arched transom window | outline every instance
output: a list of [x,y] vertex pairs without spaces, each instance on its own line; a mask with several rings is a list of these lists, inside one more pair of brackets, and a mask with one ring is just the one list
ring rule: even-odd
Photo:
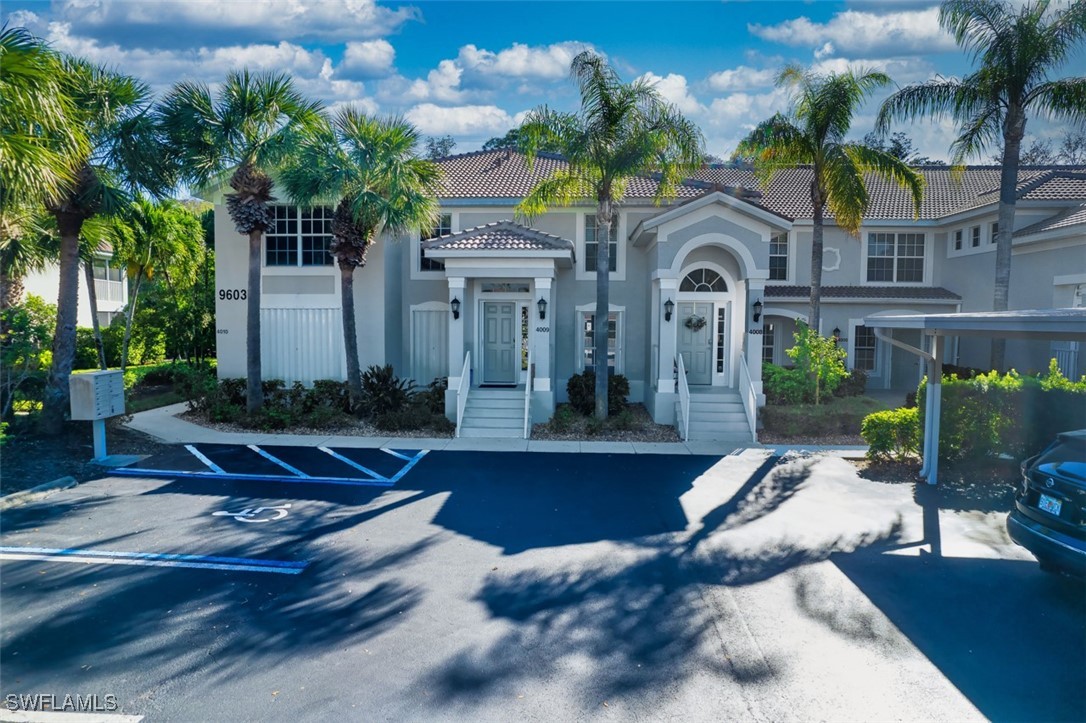
[[690,292],[715,293],[727,292],[727,286],[725,281],[719,273],[707,268],[700,268],[693,271],[682,280],[679,291]]

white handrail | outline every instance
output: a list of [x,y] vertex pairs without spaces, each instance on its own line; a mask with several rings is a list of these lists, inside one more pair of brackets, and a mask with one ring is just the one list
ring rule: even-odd
[[534,376],[535,372],[533,358],[533,353],[529,349],[528,362],[528,371],[527,380],[525,386],[524,411],[524,429],[523,431],[524,439],[529,439],[531,430],[531,407],[530,407]]
[[460,437],[464,414],[470,389],[470,350],[465,354],[465,360],[460,379],[459,386],[457,392],[457,406],[456,437]]
[[745,356],[740,355],[740,393],[744,408],[751,431],[753,442],[757,443],[757,398]]
[[686,376],[685,364],[681,352],[677,357],[677,366],[678,386],[680,405],[680,415],[681,427],[679,431],[683,441],[688,441],[689,437],[690,391]]

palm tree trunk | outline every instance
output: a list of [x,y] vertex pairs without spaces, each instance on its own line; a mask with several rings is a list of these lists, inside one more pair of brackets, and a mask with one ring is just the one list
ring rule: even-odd
[[126,310],[126,322],[121,351],[120,366],[122,373],[126,370],[127,364],[128,352],[135,312],[137,307],[139,290],[145,270],[142,266],[138,271],[135,282],[133,286],[133,291]]
[[261,352],[260,305],[261,285],[261,251],[263,230],[253,228],[249,233],[249,257],[247,304],[246,364],[247,370],[247,411],[253,414],[263,407]]
[[608,416],[608,375],[609,287],[609,243],[613,212],[609,191],[600,196],[597,212],[597,235],[596,306],[594,321],[593,338],[595,370],[595,418],[600,421],[605,421]]
[[100,324],[98,318],[98,308],[95,281],[93,273],[93,262],[84,262],[83,265],[85,282],[87,286],[92,323],[93,332],[100,370],[104,370],[108,369],[104,351],[104,346],[101,334]]
[[820,310],[823,262],[823,241],[824,233],[823,210],[823,199],[816,181],[812,181],[811,194],[813,209],[813,233],[811,257],[811,273],[808,326],[816,333],[820,333]]
[[[1017,191],[1017,182],[1021,145],[1026,122],[1025,112],[1018,106],[1013,104],[1008,110],[1004,130],[1004,146],[1000,185],[1000,198],[998,210],[998,229],[996,243],[995,281],[993,291],[993,311],[1006,311],[1009,307],[1009,293],[1012,251],[1012,239]],[[1006,339],[996,338],[992,340],[990,361],[991,369],[1003,372],[1005,365]]]
[[17,304],[21,301],[24,291],[24,280],[22,276],[17,274],[10,274],[5,270],[0,270],[0,311],[5,310]]
[[43,397],[43,410],[41,426],[44,433],[55,435],[60,433],[69,410],[70,393],[68,384],[73,365],[75,352],[78,305],[79,249],[79,236],[85,217],[77,212],[56,212],[61,241],[58,302],[56,326],[52,348],[52,363]]
[[353,282],[355,267],[341,259],[339,265],[341,287],[342,315],[344,342],[344,348],[346,356],[347,379],[350,399],[350,406],[352,411],[360,409],[362,401],[361,372],[360,368],[356,327],[355,304],[353,290]]

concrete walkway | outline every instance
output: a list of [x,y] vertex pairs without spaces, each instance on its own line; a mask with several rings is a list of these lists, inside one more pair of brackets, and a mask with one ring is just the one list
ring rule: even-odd
[[[384,447],[419,448],[431,450],[473,451],[648,454],[694,455],[727,455],[746,448],[768,448],[760,443],[737,446],[733,443],[718,441],[697,441],[661,443],[597,441],[562,441],[511,439],[441,438],[422,438],[391,436],[369,437],[346,435],[309,435],[257,432],[224,432],[191,423],[175,416],[188,409],[185,402],[136,413],[126,426],[171,444],[196,443],[320,446],[380,448]],[[842,457],[863,457],[867,448],[863,446],[824,447],[813,445],[792,445],[781,449],[824,453]]]

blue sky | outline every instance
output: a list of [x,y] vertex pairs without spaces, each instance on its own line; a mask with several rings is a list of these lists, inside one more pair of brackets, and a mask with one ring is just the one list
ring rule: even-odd
[[[3,9],[3,22],[26,26],[61,49],[141,77],[159,93],[180,79],[217,83],[230,68],[273,69],[290,73],[303,91],[331,106],[352,102],[371,112],[403,114],[427,135],[453,135],[458,152],[473,150],[517,124],[525,111],[544,103],[566,110],[574,109],[577,95],[567,76],[569,59],[584,47],[603,53],[627,81],[644,76],[704,130],[709,152],[725,157],[751,126],[788,105],[787,93],[772,86],[773,73],[789,61],[824,71],[860,66],[885,70],[900,85],[925,80],[935,74],[961,75],[969,63],[937,25],[937,4],[921,2],[457,2],[376,3],[372,0],[192,0],[174,1],[64,0],[25,2],[7,0]],[[904,128],[927,156],[945,158],[954,127],[924,122]],[[871,129],[880,95],[866,105],[853,124],[857,137]],[[1036,123],[1031,129],[1044,137],[1056,131]]]

